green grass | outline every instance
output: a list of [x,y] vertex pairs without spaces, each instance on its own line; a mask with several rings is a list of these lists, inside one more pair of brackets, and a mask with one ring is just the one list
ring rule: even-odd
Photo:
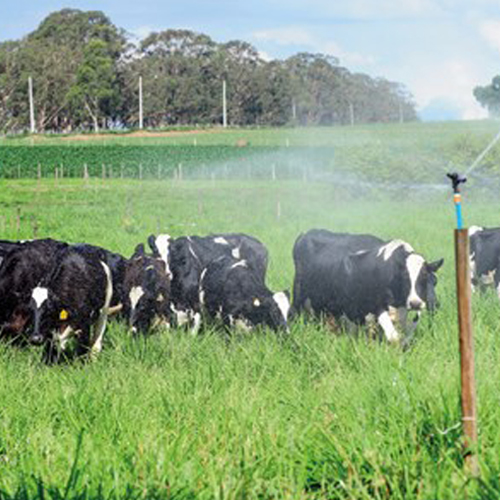
[[[182,331],[161,332],[146,339],[130,339],[123,324],[109,325],[102,354],[94,364],[47,367],[40,362],[40,351],[0,345],[0,498],[166,498],[187,499],[350,498],[443,499],[500,497],[500,409],[497,392],[500,381],[498,330],[500,307],[494,293],[474,298],[481,479],[470,481],[463,471],[460,424],[458,352],[453,256],[453,207],[447,191],[409,197],[409,191],[387,193],[377,190],[359,195],[332,182],[169,180],[101,180],[97,179],[31,180],[0,180],[0,238],[22,238],[50,236],[70,241],[96,243],[127,255],[152,232],[166,231],[174,236],[224,231],[243,231],[261,238],[271,252],[268,286],[276,290],[291,287],[293,276],[292,245],[300,232],[316,226],[341,231],[362,232],[405,239],[430,260],[445,257],[437,290],[441,306],[433,321],[424,316],[413,345],[407,352],[361,335],[336,334],[320,323],[295,322],[289,339],[281,339],[269,332],[235,335],[228,343],[216,329],[194,338]],[[472,188],[465,193],[465,215],[467,224],[498,225],[497,207]]]

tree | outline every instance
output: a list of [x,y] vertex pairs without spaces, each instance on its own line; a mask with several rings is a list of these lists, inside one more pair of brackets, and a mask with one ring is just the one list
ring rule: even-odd
[[473,91],[473,95],[480,104],[488,110],[490,116],[496,117],[500,116],[500,74],[492,78],[491,84],[482,87],[480,86],[475,87]]
[[118,89],[116,83],[116,76],[113,59],[109,52],[105,42],[99,39],[91,39],[84,51],[84,58],[77,71],[76,81],[69,91],[68,99],[72,106],[73,111],[81,123],[85,124],[87,119],[91,118],[95,133],[99,131],[99,120],[102,119],[103,126],[107,125],[106,120],[113,117],[113,112],[118,102]]

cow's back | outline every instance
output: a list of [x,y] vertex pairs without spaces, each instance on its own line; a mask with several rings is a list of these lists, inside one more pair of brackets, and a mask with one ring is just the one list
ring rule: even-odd
[[295,268],[293,295],[293,306],[294,312],[299,312],[310,305],[313,310],[333,312],[332,308],[341,300],[339,295],[344,293],[346,284],[342,282],[342,278],[345,274],[345,259],[350,255],[380,247],[384,242],[380,238],[365,234],[335,233],[322,229],[313,229],[299,236],[294,246],[293,253]]

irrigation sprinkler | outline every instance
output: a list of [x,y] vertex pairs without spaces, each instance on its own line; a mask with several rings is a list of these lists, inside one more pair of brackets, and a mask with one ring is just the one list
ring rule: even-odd
[[446,176],[451,180],[454,197],[454,203],[456,212],[457,226],[455,230],[455,251],[459,339],[461,384],[461,397],[462,425],[464,433],[465,457],[465,463],[468,470],[473,476],[477,476],[479,472],[476,450],[477,440],[476,396],[474,374],[474,353],[471,305],[471,282],[469,252],[469,242],[468,229],[463,227],[461,195],[460,188],[467,180],[466,176],[455,173],[450,173]]

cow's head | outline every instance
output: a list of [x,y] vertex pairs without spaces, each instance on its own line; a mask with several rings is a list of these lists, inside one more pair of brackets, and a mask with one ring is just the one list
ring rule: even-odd
[[125,276],[125,298],[124,311],[133,332],[147,332],[151,327],[156,317],[164,318],[169,314],[170,282],[166,273],[165,264],[161,259],[142,254],[132,258],[127,265]]
[[406,298],[406,308],[410,310],[420,311],[425,308],[432,312],[437,308],[437,301],[435,289],[437,282],[436,272],[442,266],[444,259],[439,260],[428,264],[423,257],[415,253],[410,253],[406,258],[406,272],[405,281],[407,282],[405,287],[408,291]]
[[51,291],[47,288],[42,286],[38,286],[33,289],[31,296],[30,305],[33,321],[33,329],[29,338],[30,343],[34,345],[41,345],[51,338],[53,333],[63,332],[69,324],[71,314],[68,310],[61,307]]
[[283,330],[288,331],[288,315],[290,308],[290,299],[288,291],[283,291],[261,297],[253,297],[247,306],[244,315],[251,325],[257,326],[258,325],[266,326],[276,331]]

